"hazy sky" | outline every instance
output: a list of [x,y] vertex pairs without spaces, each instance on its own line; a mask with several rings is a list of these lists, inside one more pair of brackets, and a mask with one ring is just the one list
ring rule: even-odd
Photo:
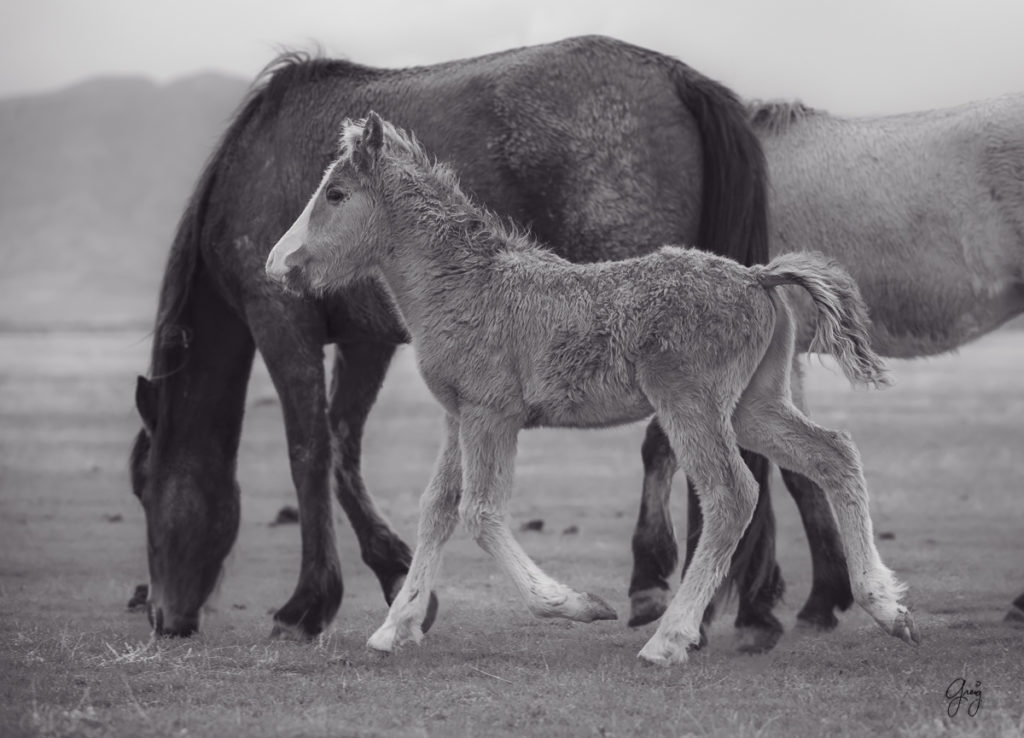
[[947,105],[1024,89],[1024,3],[1020,0],[709,0],[588,0],[579,3],[554,0],[473,1],[445,0],[0,0],[0,96],[52,90],[98,74],[141,74],[160,80],[211,69],[251,78],[282,46],[308,48],[317,41],[332,55],[380,66],[423,64],[588,33],[612,35],[678,57],[747,97],[792,98],[839,113],[858,114],[905,111]]

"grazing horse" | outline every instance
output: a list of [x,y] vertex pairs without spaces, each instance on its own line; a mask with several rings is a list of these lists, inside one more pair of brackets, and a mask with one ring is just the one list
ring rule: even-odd
[[[771,254],[817,248],[845,266],[857,281],[871,314],[871,342],[883,356],[910,358],[947,352],[993,330],[1024,310],[1024,93],[947,109],[877,118],[841,118],[795,103],[750,104],[750,115],[768,159],[771,182]],[[812,482],[791,469],[781,473],[799,508],[812,552],[813,584],[810,596],[797,618],[806,625],[828,630],[837,624],[834,609],[845,610],[852,603],[846,561],[838,539],[833,515]],[[677,556],[667,504],[671,474],[648,466],[642,507],[659,512],[641,518],[634,538],[635,578],[650,578],[675,562]],[[814,312],[807,300],[792,301],[798,327],[797,349],[807,351]],[[1011,606],[1006,619],[1024,621],[1023,594]],[[795,397],[803,397],[800,365],[793,372]],[[701,519],[691,500],[691,540]]]
[[423,379],[446,413],[446,438],[424,498],[411,569],[383,624],[368,640],[369,647],[388,653],[406,641],[419,642],[443,547],[461,517],[477,542],[509,575],[534,615],[588,622],[617,616],[599,596],[574,590],[546,575],[517,543],[507,523],[518,431],[537,426],[592,428],[632,422],[655,414],[694,483],[704,515],[704,527],[686,575],[656,631],[638,656],[651,664],[681,663],[701,640],[701,618],[728,572],[731,557],[755,510],[759,487],[741,457],[736,442],[815,479],[838,514],[855,599],[885,631],[910,643],[919,641],[913,618],[899,601],[904,588],[881,560],[873,541],[867,492],[856,449],[847,436],[813,425],[789,400],[789,372],[794,352],[793,322],[784,299],[772,288],[789,283],[803,287],[817,309],[813,347],[836,357],[851,382],[885,384],[884,367],[867,342],[867,315],[854,282],[843,270],[809,254],[788,254],[764,266],[744,267],[724,257],[668,246],[645,256],[596,264],[574,264],[544,249],[465,196],[450,166],[434,162],[412,136],[371,114],[365,122],[343,125],[339,158],[328,169],[305,209],[268,256],[267,275],[297,291],[316,294],[337,291],[359,279],[376,278],[385,286],[409,332]]
[[[767,261],[766,178],[763,157],[743,107],[731,92],[675,59],[604,37],[585,37],[426,67],[392,70],[288,55],[273,65],[239,110],[207,163],[178,227],[161,288],[149,377],[137,381],[136,404],[144,423],[131,454],[132,485],[145,510],[150,578],[149,609],[156,633],[185,635],[199,628],[199,615],[237,533],[240,500],[235,471],[247,381],[255,349],[260,350],[281,400],[292,474],[298,497],[302,555],[297,588],[274,616],[276,634],[310,638],[330,623],[342,600],[342,584],[328,489],[331,482],[358,538],[363,559],[373,569],[390,603],[408,570],[410,551],[377,511],[361,480],[360,447],[363,427],[396,346],[408,339],[379,288],[363,284],[315,302],[286,294],[269,283],[262,269],[270,249],[292,222],[334,155],[338,127],[345,116],[363,116],[371,107],[418,132],[434,152],[451,163],[474,196],[574,261],[596,261],[648,252],[667,242],[687,242],[747,264]],[[766,602],[750,615],[773,642],[780,627]],[[323,344],[336,344],[334,374],[329,397],[324,393]],[[649,620],[642,607],[652,584],[643,578],[630,583],[635,613]],[[736,561],[763,561],[750,551],[766,539],[750,535]],[[659,460],[645,445],[644,458]]]

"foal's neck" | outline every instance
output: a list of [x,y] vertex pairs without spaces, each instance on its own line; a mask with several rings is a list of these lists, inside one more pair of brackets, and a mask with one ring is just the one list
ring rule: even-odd
[[476,206],[457,188],[452,192],[432,188],[420,201],[409,203],[407,194],[385,199],[386,218],[392,225],[384,252],[387,256],[378,264],[383,278],[415,342],[429,316],[436,313],[442,303],[456,296],[479,292],[494,266],[495,257],[510,247],[510,235],[495,216]]

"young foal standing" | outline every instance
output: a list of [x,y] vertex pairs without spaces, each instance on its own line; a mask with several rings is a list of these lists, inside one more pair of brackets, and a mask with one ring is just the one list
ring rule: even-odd
[[597,427],[634,421],[655,413],[697,487],[706,527],[681,587],[640,657],[653,663],[683,662],[700,639],[700,619],[726,574],[732,554],[754,510],[758,487],[739,455],[736,442],[819,482],[836,511],[848,558],[854,597],[886,631],[910,643],[919,639],[911,614],[899,601],[903,588],[882,562],[873,542],[866,489],[856,449],[847,437],[815,426],[790,403],[788,391],[795,332],[788,308],[772,288],[786,283],[803,286],[819,309],[816,343],[836,356],[851,381],[882,384],[885,370],[866,342],[866,315],[854,283],[843,271],[810,254],[788,255],[765,267],[746,268],[721,257],[673,247],[625,261],[575,265],[544,250],[468,200],[449,167],[432,162],[415,140],[373,114],[363,123],[343,126],[340,158],[332,164],[303,213],[273,249],[267,263],[267,275],[298,290],[323,293],[370,275],[383,281],[409,331],[423,378],[447,413],[447,433],[435,472],[422,500],[417,545],[409,575],[383,623],[367,645],[383,652],[420,638],[427,597],[439,569],[441,550],[461,515],[477,542],[507,570],[533,614],[588,622],[617,616],[599,597],[571,589],[546,575],[516,542],[506,520],[519,429],[538,426]]

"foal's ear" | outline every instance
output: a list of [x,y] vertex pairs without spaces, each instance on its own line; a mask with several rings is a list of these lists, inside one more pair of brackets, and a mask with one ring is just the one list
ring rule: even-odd
[[135,397],[136,407],[146,430],[152,435],[156,427],[158,390],[156,384],[142,376],[138,376]]
[[379,115],[371,110],[365,121],[362,138],[353,154],[353,159],[357,165],[364,170],[369,168],[379,155],[383,145],[383,122]]

